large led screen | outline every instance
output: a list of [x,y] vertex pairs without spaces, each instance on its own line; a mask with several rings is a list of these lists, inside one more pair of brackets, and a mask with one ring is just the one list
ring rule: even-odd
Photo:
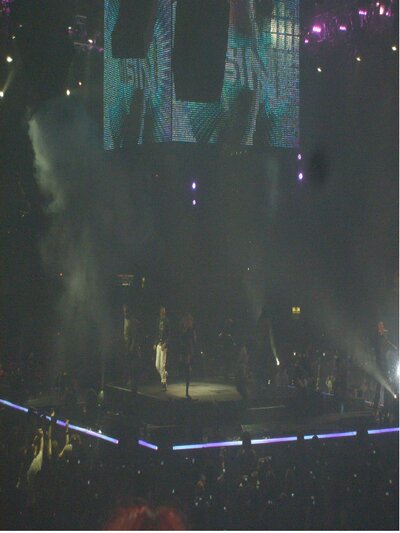
[[299,0],[272,0],[272,10],[267,17],[259,17],[257,11],[257,0],[230,0],[229,5],[229,21],[224,75],[220,100],[207,103],[180,100],[176,98],[172,65],[173,46],[176,18],[176,0],[157,0],[152,37],[146,57],[142,59],[126,58],[112,58],[112,34],[117,20],[120,7],[120,0],[105,0],[104,69],[104,144],[106,149],[122,148],[133,141],[140,144],[150,142],[178,142],[227,143],[248,145],[261,144],[280,148],[297,146],[299,136]]

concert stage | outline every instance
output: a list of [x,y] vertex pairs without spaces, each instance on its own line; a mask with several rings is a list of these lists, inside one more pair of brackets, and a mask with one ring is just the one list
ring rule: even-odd
[[191,388],[192,400],[184,399],[185,385],[183,381],[171,381],[168,392],[161,392],[159,383],[141,385],[139,393],[133,394],[128,387],[115,383],[109,383],[98,397],[98,402],[91,405],[87,402],[90,391],[81,391],[78,402],[72,410],[65,405],[57,393],[45,394],[23,401],[10,397],[5,399],[7,391],[3,389],[0,404],[19,412],[50,420],[49,414],[52,408],[56,409],[57,426],[65,427],[65,419],[70,419],[70,429],[101,440],[107,448],[110,444],[118,445],[113,450],[133,453],[138,444],[158,451],[192,449],[240,445],[242,433],[248,431],[254,444],[267,444],[295,441],[303,437],[306,441],[316,435],[323,439],[338,437],[354,437],[360,429],[375,434],[398,431],[398,402],[397,417],[393,416],[387,428],[387,421],[377,421],[373,415],[371,404],[363,399],[348,398],[344,405],[340,405],[334,396],[324,393],[315,393],[305,396],[303,391],[290,387],[272,387],[262,390],[250,389],[248,400],[242,400],[232,383],[215,380],[193,382]]
[[291,387],[282,388],[272,387],[261,391],[251,390],[247,400],[243,400],[232,383],[220,381],[194,381],[190,387],[191,400],[185,399],[185,382],[177,381],[168,385],[167,392],[161,391],[160,383],[140,386],[136,395],[127,387],[114,382],[105,386],[105,405],[109,415],[124,421],[124,432],[132,433],[134,426],[138,437],[161,447],[169,448],[177,444],[217,441],[238,440],[243,431],[247,431],[253,439],[303,434],[316,434],[354,430],[373,427],[375,423],[371,407],[363,400],[349,399],[340,414],[341,407],[332,395],[318,393],[306,396],[296,389]]

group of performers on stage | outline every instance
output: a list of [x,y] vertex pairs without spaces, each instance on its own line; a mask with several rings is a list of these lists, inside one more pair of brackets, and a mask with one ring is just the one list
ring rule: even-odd
[[[272,377],[276,376],[280,363],[270,314],[264,309],[259,318],[257,325],[253,348],[253,371],[255,379],[264,384],[271,381]],[[222,367],[225,377],[230,377],[233,364],[235,364],[236,387],[244,399],[247,395],[246,380],[248,375],[249,361],[248,345],[244,341],[238,346],[234,338],[233,323],[232,319],[227,319],[218,337],[219,344],[221,348],[221,359]],[[387,359],[387,352],[391,349],[398,349],[387,338],[384,322],[379,322],[375,331],[373,343],[373,348],[377,372],[377,382],[374,400],[374,408],[378,413],[382,386],[384,390],[383,408],[384,413],[394,395],[392,391],[393,377]],[[124,318],[125,376],[129,376],[129,382],[132,391],[137,392],[140,361],[139,321],[128,305],[124,304],[123,309]],[[185,380],[185,395],[187,399],[191,399],[189,392],[193,363],[197,349],[197,335],[192,314],[188,312],[181,319],[179,329],[179,347],[181,367]],[[171,328],[165,307],[161,305],[155,325],[153,348],[155,356],[155,367],[160,379],[162,391],[166,391],[168,374],[167,367],[167,359],[171,336]],[[347,372],[346,365],[342,364],[336,370],[336,385],[335,390],[340,391],[340,384],[345,388],[346,378],[341,375]],[[294,363],[293,378],[294,385],[299,381]],[[339,395],[343,400],[347,396],[344,389]]]
[[[238,344],[238,340],[235,334],[233,320],[227,318],[218,336],[218,343],[220,351],[221,370],[227,380],[233,373],[235,377],[236,388],[243,398],[247,397],[246,382],[248,373],[249,361],[248,344],[244,341]],[[125,360],[124,373],[133,392],[137,392],[140,369],[140,363],[141,341],[139,341],[141,324],[129,305],[123,304],[124,327],[123,331]],[[274,375],[279,361],[273,351],[274,347],[271,324],[264,311],[260,317],[255,342],[255,352],[260,356],[254,357],[255,365],[255,376],[259,382],[265,382]],[[193,364],[197,350],[197,335],[193,315],[187,311],[180,321],[178,334],[181,369],[185,379],[185,395],[187,399],[191,399],[189,392]],[[167,367],[167,361],[171,338],[171,328],[165,307],[161,305],[155,327],[153,349],[155,356],[155,368],[160,378],[162,391],[166,391],[168,374]]]
[[[139,321],[132,313],[128,305],[124,304],[123,308],[124,316],[124,340],[126,360],[128,368],[129,380],[132,390],[136,392],[138,384],[139,360],[139,344],[138,339]],[[159,317],[156,324],[153,349],[155,353],[155,367],[160,377],[162,391],[166,391],[168,374],[167,367],[167,357],[171,333],[170,323],[166,313],[166,308],[161,306],[159,312]],[[181,358],[181,362],[184,370],[186,385],[186,398],[190,400],[189,390],[192,366],[196,343],[196,334],[193,317],[190,313],[186,313],[183,317],[180,324]]]

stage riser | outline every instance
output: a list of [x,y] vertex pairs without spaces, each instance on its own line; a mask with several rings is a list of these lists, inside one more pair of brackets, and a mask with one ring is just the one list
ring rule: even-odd
[[240,419],[243,410],[243,406],[242,402],[204,402],[181,399],[160,400],[152,397],[139,394],[135,395],[126,391],[112,387],[106,387],[105,392],[105,401],[108,408],[126,413],[136,412],[141,421],[148,424],[161,425],[192,426],[194,423],[198,425],[216,425]]

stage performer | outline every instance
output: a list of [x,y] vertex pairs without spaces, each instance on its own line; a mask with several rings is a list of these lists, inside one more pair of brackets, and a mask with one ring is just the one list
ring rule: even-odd
[[138,362],[139,356],[138,335],[139,323],[137,319],[133,314],[130,308],[127,304],[123,304],[124,324],[124,351],[126,372],[128,376],[128,384],[131,388],[132,392],[136,393],[138,384],[138,374],[139,364]]
[[163,392],[167,390],[167,376],[168,374],[166,368],[168,347],[170,331],[169,321],[166,315],[166,310],[164,306],[161,306],[159,318],[157,325],[154,344],[153,348],[156,352],[156,361],[155,365],[161,379],[161,384]]
[[194,321],[193,317],[190,313],[186,313],[183,317],[181,321],[181,355],[184,371],[186,383],[186,398],[191,399],[189,392],[189,388],[192,369],[192,364],[195,353],[197,338],[196,332],[194,326]]

